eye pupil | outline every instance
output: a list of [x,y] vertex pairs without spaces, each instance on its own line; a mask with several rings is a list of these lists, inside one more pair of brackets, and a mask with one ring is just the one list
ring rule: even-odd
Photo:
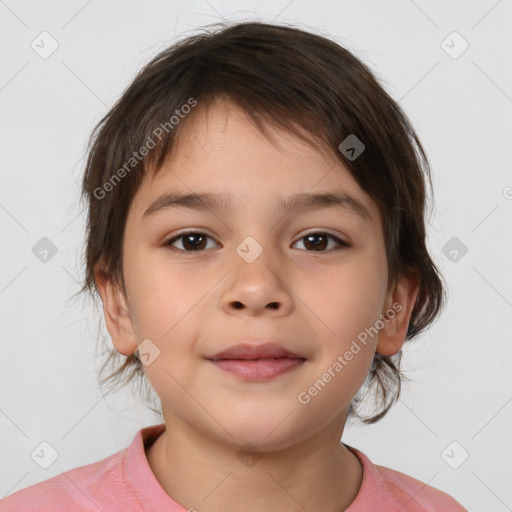
[[[184,246],[187,250],[188,249],[192,248],[192,250],[195,250],[204,248],[204,244],[206,237],[205,237],[198,233],[190,233],[192,234],[183,235],[184,242]],[[201,238],[201,241],[197,243],[193,243],[192,240],[195,238]],[[189,246],[186,245],[190,243],[191,245]]]
[[[327,241],[327,237],[325,235],[321,234],[310,234],[305,237],[307,241],[306,245],[305,243],[306,248],[309,243],[312,243],[313,250],[324,250],[326,246]],[[320,238],[324,239],[319,242],[315,243],[310,241],[315,239]]]

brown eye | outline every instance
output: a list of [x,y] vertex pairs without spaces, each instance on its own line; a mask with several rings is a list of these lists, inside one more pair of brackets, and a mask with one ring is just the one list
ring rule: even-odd
[[[211,247],[207,247],[207,240],[214,240],[203,232],[193,231],[188,231],[177,235],[169,240],[164,245],[178,251],[187,252],[200,252]],[[308,252],[328,252],[329,242],[334,240],[335,246],[329,250],[336,250],[350,247],[350,244],[328,233],[322,232],[314,232],[303,236],[299,241],[304,241],[304,246]],[[182,248],[174,246],[177,242],[181,243]]]
[[[204,233],[200,232],[189,231],[189,232],[182,233],[174,237],[165,243],[165,246],[172,246],[176,249],[185,252],[202,251],[206,246],[206,240],[211,238]],[[181,249],[174,247],[174,243],[178,241],[181,242],[183,249]]]
[[326,248],[327,248],[329,239],[334,240],[337,245],[334,250],[338,249],[342,247],[350,247],[350,244],[328,233],[320,232],[313,232],[315,233],[310,233],[302,237],[299,241],[305,240],[304,245],[308,251],[325,252]]

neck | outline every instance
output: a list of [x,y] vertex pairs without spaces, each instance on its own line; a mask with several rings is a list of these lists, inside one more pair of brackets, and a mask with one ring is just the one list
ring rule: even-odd
[[150,467],[164,490],[177,502],[188,509],[209,512],[223,512],[227,509],[249,512],[261,512],[271,510],[286,510],[290,512],[302,512],[306,510],[322,510],[326,512],[340,512],[346,510],[356,497],[362,483],[362,467],[356,456],[340,442],[342,430],[333,423],[332,428],[285,449],[261,453],[248,443],[241,450],[239,445],[228,445],[194,430],[176,418],[166,418],[166,429],[148,449],[146,453]]

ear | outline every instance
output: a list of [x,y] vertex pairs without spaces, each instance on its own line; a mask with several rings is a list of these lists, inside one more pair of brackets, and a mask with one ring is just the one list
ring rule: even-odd
[[107,329],[111,337],[116,350],[120,353],[127,356],[132,354],[137,348],[136,338],[126,298],[122,290],[120,290],[118,285],[112,281],[103,269],[98,265],[94,270],[95,280],[102,300],[105,320]]
[[396,354],[402,347],[405,340],[412,312],[420,287],[420,281],[419,277],[416,273],[412,273],[408,276],[400,276],[398,281],[388,292],[386,297],[384,310],[382,310],[384,327],[380,330],[377,343],[376,352],[382,355],[389,356]]

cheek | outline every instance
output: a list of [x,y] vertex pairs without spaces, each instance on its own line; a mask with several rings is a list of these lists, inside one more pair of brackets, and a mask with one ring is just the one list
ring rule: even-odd
[[190,379],[196,372],[193,354],[196,348],[200,312],[205,294],[213,284],[206,276],[196,270],[187,272],[186,265],[173,265],[159,254],[153,253],[151,258],[143,253],[137,258],[135,253],[126,261],[127,273],[127,288],[132,297],[130,304],[134,329],[138,340],[150,339],[160,351],[154,362],[144,368],[146,376],[158,395],[164,400],[169,395],[177,402],[183,401],[182,407],[186,406],[187,395],[179,384],[188,385]]
[[374,326],[382,311],[385,296],[387,275],[385,267],[374,256],[355,257],[347,260],[346,265],[339,265],[331,270],[317,274],[304,280],[301,294],[306,298],[305,302],[326,327],[325,332],[327,339],[333,340],[332,349],[341,350],[367,328]]
[[152,336],[162,341],[172,336],[186,325],[186,316],[194,316],[192,311],[200,306],[199,302],[212,285],[208,276],[191,266],[174,264],[165,257],[165,249],[151,252],[140,251],[140,254],[132,253],[126,260],[126,280],[128,292],[131,297],[130,302],[135,329],[141,336],[148,337]]

